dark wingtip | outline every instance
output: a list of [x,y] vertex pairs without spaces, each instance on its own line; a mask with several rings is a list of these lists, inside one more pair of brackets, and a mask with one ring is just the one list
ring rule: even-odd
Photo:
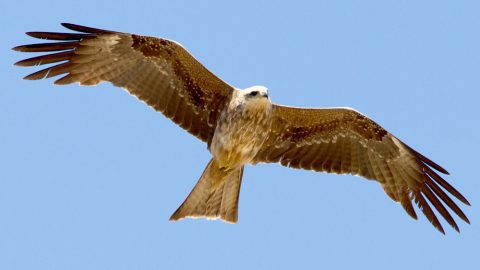
[[72,23],[67,23],[63,22],[65,23],[61,23],[62,26],[69,29],[75,28],[80,26],[81,25],[77,25]]
[[25,34],[31,37],[37,38],[36,37],[38,36],[36,34],[39,32],[33,31],[30,32],[25,32]]
[[436,170],[446,175],[450,175],[450,173],[445,169],[441,166],[431,160],[418,152],[415,150],[411,148],[411,149],[416,155],[416,156],[426,164],[430,166]]
[[84,38],[89,36],[93,36],[93,34],[77,33],[70,33],[50,32],[40,32],[34,31],[36,32],[27,32],[26,34],[29,36],[40,39],[49,40],[62,40],[66,41],[71,40],[80,40]]
[[444,174],[449,175],[451,174],[445,169],[441,166],[434,162],[417,151],[408,145],[403,142],[399,140],[404,146],[408,149],[419,159],[424,163],[438,171]]
[[75,31],[86,33],[117,33],[112,31],[101,29],[84,26],[79,25],[70,23],[61,23],[62,26],[68,29]]
[[23,76],[23,80],[37,80],[39,79],[33,78],[29,75],[28,75],[24,77]]
[[39,80],[45,78],[45,74],[44,76],[39,76],[38,74],[35,73],[31,74],[30,74],[22,78],[25,80]]
[[23,45],[19,46],[18,46],[11,48],[13,51],[17,51],[22,52],[22,49]]
[[16,66],[28,66],[24,64],[24,60],[20,60],[22,61],[18,61],[13,64]]

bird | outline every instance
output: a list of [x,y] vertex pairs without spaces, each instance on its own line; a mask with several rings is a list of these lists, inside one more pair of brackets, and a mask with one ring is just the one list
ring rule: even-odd
[[263,86],[254,86],[243,89],[234,87],[222,80],[200,63],[181,45],[173,40],[94,28],[67,23],[61,24],[71,32],[26,32],[28,36],[49,41],[48,42],[14,47],[14,51],[49,53],[16,62],[16,66],[33,66],[53,64],[24,78],[28,81],[60,76],[54,83],[60,85],[75,83],[87,86],[108,82],[125,90],[205,143],[212,156],[194,188],[169,219],[173,221],[189,218],[219,219],[229,223],[237,223],[239,198],[244,166],[262,163],[278,163],[287,167],[329,173],[354,175],[378,182],[389,197],[403,207],[407,214],[416,219],[415,203],[438,232],[446,234],[436,214],[441,215],[452,228],[461,232],[451,212],[467,223],[471,223],[452,197],[466,205],[470,205],[467,199],[439,174],[449,175],[448,171],[407,145],[368,117],[350,108],[305,108],[285,106],[271,102],[267,88]]

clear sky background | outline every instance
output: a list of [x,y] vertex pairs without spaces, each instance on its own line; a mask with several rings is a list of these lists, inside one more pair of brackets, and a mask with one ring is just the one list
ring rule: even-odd
[[[2,31],[0,76],[2,83],[0,94],[0,269],[369,269],[480,269],[480,186],[478,178],[480,74],[480,5],[478,1],[269,1],[238,1],[234,3],[201,1],[2,1],[0,7]],[[194,186],[210,157],[205,145],[162,116],[119,89],[105,83],[97,87],[53,86],[52,80],[25,81],[20,78],[38,69],[14,67],[13,63],[30,55],[10,51],[13,46],[38,41],[23,35],[27,30],[63,31],[60,22],[69,22],[101,28],[169,38],[181,43],[206,66],[229,83],[242,88],[258,84],[268,86],[273,102],[297,106],[350,106],[366,114],[413,147],[451,171],[447,179],[471,201],[472,207],[462,207],[472,222],[470,226],[457,219],[462,231],[459,235],[444,222],[446,236],[437,232],[422,215],[416,222],[386,196],[379,184],[356,177],[332,175],[289,169],[276,165],[247,166],[241,191],[239,221],[237,225],[201,220],[189,220],[173,223],[167,220]]]

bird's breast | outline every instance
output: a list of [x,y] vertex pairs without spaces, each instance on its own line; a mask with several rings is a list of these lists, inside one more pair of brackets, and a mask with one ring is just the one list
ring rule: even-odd
[[257,103],[255,106],[242,106],[238,108],[227,108],[222,112],[217,124],[210,148],[211,153],[221,166],[228,169],[244,165],[253,159],[260,149],[268,134],[271,122],[271,103],[262,105]]

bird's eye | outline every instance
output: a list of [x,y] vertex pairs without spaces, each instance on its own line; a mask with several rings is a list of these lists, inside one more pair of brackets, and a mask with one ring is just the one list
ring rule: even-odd
[[257,91],[253,91],[248,94],[251,96],[255,96],[259,94],[259,92]]

